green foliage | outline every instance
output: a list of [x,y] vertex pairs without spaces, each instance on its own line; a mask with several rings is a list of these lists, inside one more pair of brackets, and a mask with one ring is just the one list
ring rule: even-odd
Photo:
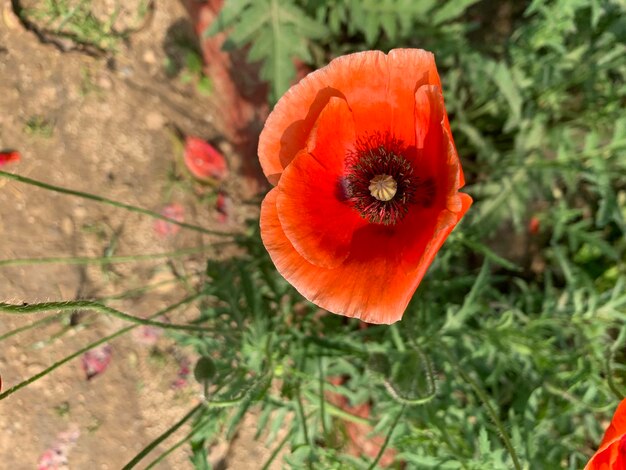
[[[117,1],[107,16],[101,17],[95,14],[92,2],[84,0],[44,0],[30,3],[27,8],[21,8],[19,2],[13,2],[22,20],[26,22],[30,28],[36,30],[41,37],[47,40],[56,37],[72,41],[79,47],[83,47],[90,51],[112,51],[116,50],[120,41],[127,37],[132,30],[142,23],[149,11],[151,4],[149,0],[142,0],[131,13],[133,23],[132,28],[121,30],[115,26],[121,14],[130,12],[124,10],[123,3]],[[49,42],[57,42],[55,39]]]
[[310,18],[291,0],[237,0],[226,2],[217,19],[206,33],[211,34],[230,29],[225,47],[240,47],[251,44],[247,57],[251,62],[262,61],[261,77],[271,83],[272,100],[276,100],[286,91],[295,75],[295,67],[293,61],[296,57],[308,62],[312,61],[308,46],[310,40],[323,38],[327,33],[326,27]]
[[[475,205],[442,250],[405,315],[401,329],[376,327],[360,330],[354,322],[317,317],[267,264],[257,239],[247,242],[249,255],[211,272],[225,280],[215,290],[216,304],[204,314],[244,328],[238,347],[211,343],[213,352],[237,349],[241,375],[271,377],[282,386],[265,388],[257,398],[261,409],[259,436],[278,446],[281,428],[293,450],[288,462],[295,467],[367,468],[368,462],[343,455],[337,447],[342,413],[320,398],[319,385],[343,395],[352,404],[372,403],[376,429],[384,433],[403,405],[409,404],[390,441],[410,468],[508,469],[519,463],[520,468],[582,468],[602,436],[600,419],[612,413],[626,381],[623,350],[626,312],[626,122],[622,114],[626,95],[626,5],[617,1],[536,0],[528,3],[498,2],[499,8],[484,2],[285,0],[279,6],[290,4],[329,33],[323,37],[303,33],[293,50],[284,49],[287,74],[281,77],[267,72],[275,51],[260,44],[253,59],[267,60],[264,77],[273,83],[274,100],[292,81],[294,57],[320,67],[334,56],[367,48],[423,47],[436,52],[451,123]],[[222,27],[232,26],[230,38],[238,46],[251,42],[262,29],[270,35],[271,22],[252,12],[249,2],[226,2]],[[329,384],[329,376],[350,378],[339,386]],[[225,420],[239,419],[242,408]],[[540,228],[528,228],[532,216]]]

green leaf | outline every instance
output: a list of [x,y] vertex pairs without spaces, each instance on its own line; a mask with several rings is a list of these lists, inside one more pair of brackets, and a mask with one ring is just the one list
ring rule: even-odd
[[433,18],[433,24],[436,25],[456,19],[464,13],[467,8],[479,1],[480,0],[451,0],[447,2],[440,8],[435,11]]
[[520,121],[522,113],[522,105],[523,101],[518,88],[508,67],[504,63],[500,62],[493,65],[490,74],[492,79],[510,106],[511,112],[510,121],[506,124],[509,129],[514,126],[517,127]]
[[324,37],[329,34],[328,28],[311,17],[291,0],[242,0],[229,0],[216,20],[207,31],[208,35],[229,29],[228,41],[224,46],[241,48],[250,45],[248,60],[252,62],[261,62],[261,77],[270,83],[270,101],[274,102],[289,88],[295,75],[294,59],[309,60],[310,56],[308,50],[310,41]]

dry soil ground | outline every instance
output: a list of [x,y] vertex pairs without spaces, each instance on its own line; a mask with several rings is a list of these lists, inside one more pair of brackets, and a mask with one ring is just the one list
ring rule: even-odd
[[[165,48],[172,25],[185,26],[187,14],[178,1],[159,1],[149,24],[120,45],[116,54],[97,58],[78,52],[62,52],[27,30],[6,12],[0,24],[0,149],[18,149],[22,155],[21,162],[2,168],[22,175],[155,210],[171,199],[184,205],[188,221],[209,227],[237,228],[246,216],[240,204],[243,197],[236,182],[238,159],[223,148],[229,158],[233,176],[225,184],[235,205],[226,225],[219,223],[213,206],[200,203],[193,191],[169,190],[168,175],[176,154],[169,125],[204,138],[215,138],[213,117],[219,115],[195,88],[168,77],[164,72]],[[69,454],[70,469],[117,469],[196,404],[200,390],[192,379],[180,388],[173,387],[182,360],[194,358],[163,336],[153,345],[146,345],[139,336],[130,333],[112,342],[112,362],[104,373],[87,381],[78,358],[0,402],[0,467],[14,470],[35,468],[41,455],[68,429],[78,429],[80,434]],[[209,237],[185,230],[167,240],[156,235],[152,219],[103,205],[0,179],[0,259],[58,256],[100,256],[109,251],[116,255],[160,252],[212,242]],[[202,255],[169,262],[157,261],[116,265],[107,270],[99,266],[47,265],[0,268],[0,301],[18,303],[96,298],[202,271]],[[0,342],[0,370],[4,391],[86,344],[123,326],[122,321],[83,311],[72,317],[77,323],[68,327],[67,317]],[[180,299],[186,295],[184,284],[173,282],[144,294],[109,303],[124,311],[143,317]],[[253,425],[250,421],[235,443],[215,451],[228,454],[226,468],[255,468],[268,451],[250,440]],[[191,468],[186,445],[167,458],[158,468]],[[18,318],[1,315],[0,336],[41,317]],[[9,10],[9,0],[1,0],[4,11]],[[184,435],[184,428],[169,443]]]

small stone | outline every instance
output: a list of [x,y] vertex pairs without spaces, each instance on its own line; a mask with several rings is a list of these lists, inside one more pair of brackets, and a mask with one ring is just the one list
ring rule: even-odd
[[21,26],[18,18],[15,14],[12,8],[11,2],[6,1],[3,7],[3,18],[4,22],[8,29],[13,30],[17,29]]
[[81,219],[85,217],[87,213],[87,211],[84,207],[80,206],[78,206],[74,208],[73,213],[75,217]]
[[100,88],[104,90],[109,90],[111,89],[113,84],[111,79],[109,76],[105,75],[101,75],[97,80],[97,86]]
[[148,50],[144,52],[143,57],[142,57],[144,62],[151,65],[155,64],[157,61],[156,56],[153,50]]
[[74,225],[72,219],[69,217],[64,217],[62,221],[61,222],[61,229],[62,233],[66,236],[68,236],[72,234],[74,229]]
[[165,120],[164,116],[160,113],[155,111],[151,111],[146,116],[146,125],[148,129],[153,130],[159,130],[164,126]]

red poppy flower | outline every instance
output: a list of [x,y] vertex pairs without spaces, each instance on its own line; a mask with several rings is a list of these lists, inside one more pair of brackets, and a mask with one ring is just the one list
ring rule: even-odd
[[626,399],[621,401],[605,434],[598,450],[591,459],[584,470],[622,470],[626,469]]
[[268,118],[260,137],[258,152],[263,171],[274,186],[263,201],[260,222],[263,241],[279,272],[307,299],[332,312],[374,323],[392,323],[400,319],[411,297],[443,242],[471,205],[471,197],[458,191],[464,184],[464,177],[451,135],[433,54],[422,50],[400,48],[386,55],[375,50],[339,57],[327,66],[308,75],[281,98]]
[[208,181],[215,180],[220,181],[224,179],[228,176],[228,168],[224,156],[210,144],[201,138],[191,136],[187,136],[185,140],[184,159],[185,165],[193,176],[198,179],[204,181]]

